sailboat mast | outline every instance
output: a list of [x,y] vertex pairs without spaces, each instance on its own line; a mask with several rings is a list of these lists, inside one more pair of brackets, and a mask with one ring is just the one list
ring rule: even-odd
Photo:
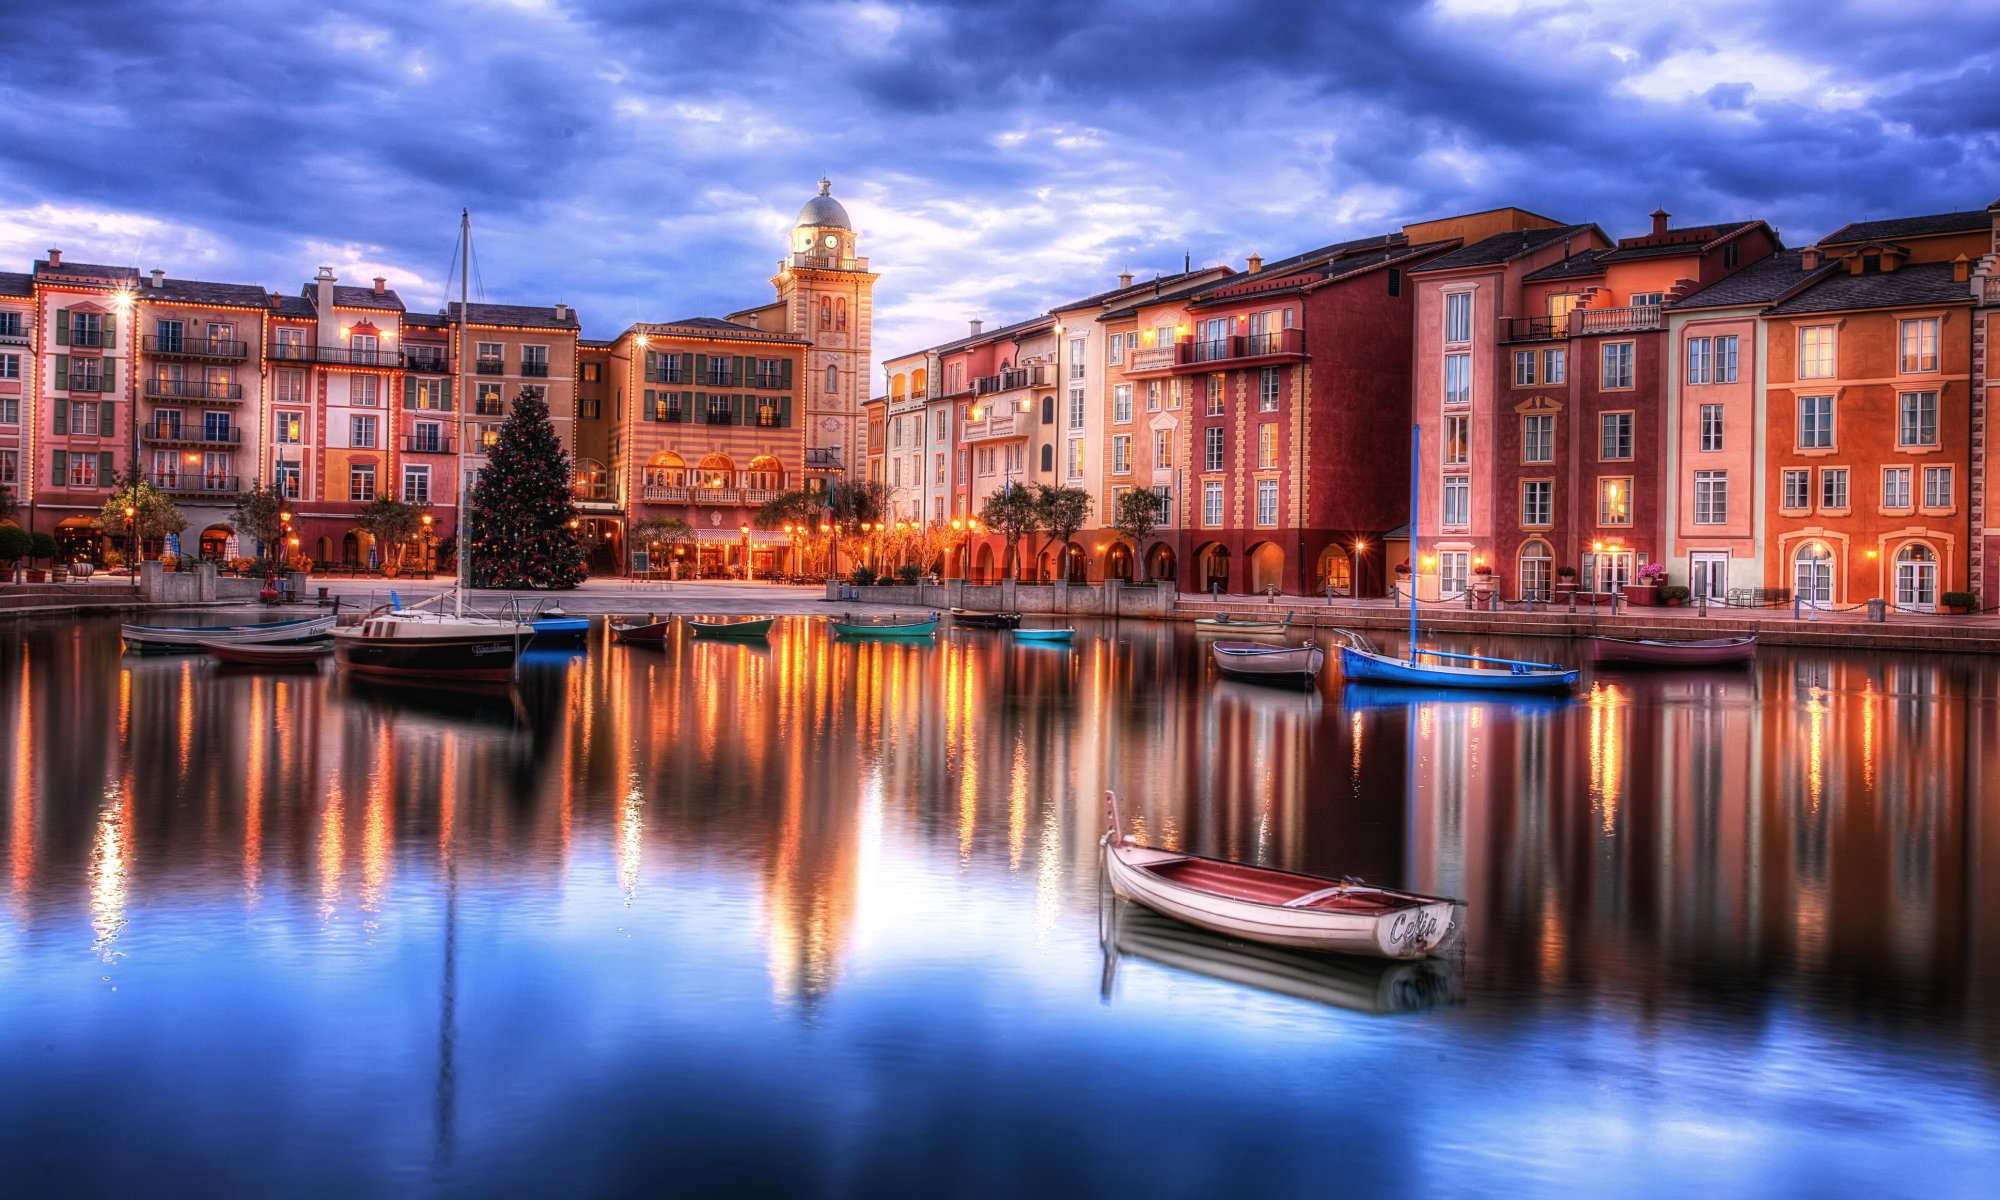
[[1419,481],[1421,442],[1421,424],[1413,425],[1411,482],[1410,486],[1410,585],[1409,608],[1410,623],[1409,642],[1409,663],[1414,666],[1417,658],[1418,621],[1417,604],[1419,534]]
[[454,492],[455,499],[456,561],[455,615],[463,616],[463,595],[470,582],[470,540],[466,520],[468,508],[466,501],[465,442],[467,430],[465,415],[470,399],[466,385],[466,358],[469,348],[467,340],[469,333],[469,209],[462,209],[460,258],[461,272],[461,293],[458,317],[456,367],[456,439],[454,464],[456,473]]

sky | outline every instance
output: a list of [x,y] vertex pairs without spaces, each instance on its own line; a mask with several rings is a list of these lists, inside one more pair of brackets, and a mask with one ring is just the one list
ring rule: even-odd
[[827,175],[877,273],[876,358],[962,336],[971,317],[995,326],[1114,285],[1116,274],[1283,255],[1416,221],[1511,204],[1629,237],[1661,206],[1681,225],[1761,216],[1798,246],[1853,220],[1986,207],[2000,195],[2000,4],[1959,0],[1485,0],[1018,2],[499,0],[161,3],[56,0],[0,5],[0,269],[23,270],[44,253],[295,292],[321,263],[354,283],[382,273],[413,308],[437,308],[449,287],[459,208],[473,213],[477,300],[576,306],[587,336],[762,304],[797,211]]

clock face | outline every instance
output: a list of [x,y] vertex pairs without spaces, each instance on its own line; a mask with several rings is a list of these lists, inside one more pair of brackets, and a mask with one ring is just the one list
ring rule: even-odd
[[829,234],[823,238],[823,243],[827,248],[831,249],[838,246],[838,239],[837,235]]

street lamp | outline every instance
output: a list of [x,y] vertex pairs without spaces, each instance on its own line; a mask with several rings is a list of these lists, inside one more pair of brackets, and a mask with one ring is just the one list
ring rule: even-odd
[[1361,560],[1363,554],[1367,548],[1367,543],[1365,539],[1357,538],[1353,545],[1353,556],[1354,560],[1350,573],[1350,594],[1354,606],[1359,607],[1360,594],[1359,587]]
[[433,529],[434,519],[432,514],[426,513],[421,516],[422,533],[424,541],[424,563],[427,580],[434,571]]
[[281,525],[280,548],[290,544],[293,516],[292,512],[281,508],[279,518]]
[[754,581],[754,573],[751,555],[750,528],[746,523],[738,527],[742,538],[742,551],[745,581]]
[[138,590],[138,550],[136,540],[136,506],[128,504],[122,510],[128,524],[128,546],[129,552],[128,565],[134,591]]

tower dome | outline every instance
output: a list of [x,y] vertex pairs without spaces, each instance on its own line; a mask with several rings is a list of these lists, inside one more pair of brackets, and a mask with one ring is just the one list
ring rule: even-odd
[[835,228],[845,230],[852,230],[849,216],[843,205],[830,195],[831,182],[823,177],[819,182],[819,193],[802,207],[796,225],[802,227]]

